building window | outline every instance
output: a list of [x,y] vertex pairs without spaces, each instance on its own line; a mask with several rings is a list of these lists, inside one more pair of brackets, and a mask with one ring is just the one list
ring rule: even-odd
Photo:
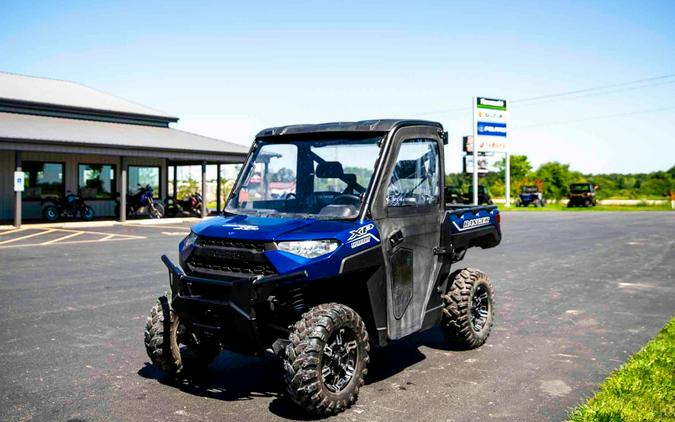
[[128,193],[133,194],[137,193],[140,187],[144,187],[148,185],[153,189],[155,198],[159,197],[160,171],[159,167],[154,167],[128,166]]
[[24,173],[24,188],[23,199],[28,200],[39,200],[48,197],[63,197],[65,188],[64,181],[64,167],[63,163],[42,162],[32,161],[22,161],[22,169]]
[[115,166],[107,164],[79,164],[78,168],[79,192],[80,196],[84,199],[112,199],[116,191],[115,172]]

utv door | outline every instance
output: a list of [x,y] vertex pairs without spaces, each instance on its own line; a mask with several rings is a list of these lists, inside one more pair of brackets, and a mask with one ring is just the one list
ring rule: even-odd
[[442,195],[443,165],[440,152],[443,144],[434,128],[408,127],[397,131],[384,154],[386,158],[372,210],[381,234],[387,277],[387,330],[389,339],[397,339],[420,330],[428,312],[440,312],[440,296],[433,291],[442,264],[434,253],[434,247],[439,245],[441,222],[443,214]]

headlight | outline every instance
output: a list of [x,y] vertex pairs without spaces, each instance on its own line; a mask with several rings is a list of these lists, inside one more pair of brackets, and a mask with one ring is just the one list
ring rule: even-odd
[[198,237],[195,233],[191,231],[189,235],[183,240],[183,248],[186,249],[190,247],[195,243],[198,238]]
[[315,258],[324,255],[333,251],[340,245],[340,242],[336,240],[312,240],[308,241],[297,241],[279,242],[277,245],[279,250],[285,251],[297,255],[307,258]]

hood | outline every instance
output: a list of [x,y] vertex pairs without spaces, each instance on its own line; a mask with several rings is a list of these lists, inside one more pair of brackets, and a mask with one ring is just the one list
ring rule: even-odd
[[271,241],[294,238],[300,239],[325,238],[331,238],[350,227],[354,226],[354,222],[344,221],[318,220],[311,218],[287,218],[261,217],[242,215],[222,216],[213,218],[193,226],[192,230],[196,235],[211,237]]

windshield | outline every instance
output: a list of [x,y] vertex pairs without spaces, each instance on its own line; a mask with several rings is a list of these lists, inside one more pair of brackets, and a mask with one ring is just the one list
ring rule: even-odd
[[572,184],[570,187],[570,191],[573,193],[579,193],[590,192],[592,187],[588,184]]
[[379,153],[380,136],[367,138],[311,139],[303,139],[283,141],[258,141],[252,156],[228,202],[226,211],[234,214],[271,215],[282,217],[353,218],[357,217],[372,176],[376,159]]
[[538,192],[538,188],[535,186],[523,186],[522,189],[522,193],[536,193]]

